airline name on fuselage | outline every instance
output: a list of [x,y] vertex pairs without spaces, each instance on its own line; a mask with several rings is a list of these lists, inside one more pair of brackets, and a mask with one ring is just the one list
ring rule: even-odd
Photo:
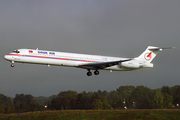
[[[38,54],[48,54],[48,52],[44,51],[38,51]],[[55,52],[49,52],[50,55],[55,55]]]

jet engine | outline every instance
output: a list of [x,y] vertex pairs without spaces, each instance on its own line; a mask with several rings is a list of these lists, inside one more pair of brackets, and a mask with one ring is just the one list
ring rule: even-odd
[[122,67],[135,69],[140,68],[140,67],[139,63],[132,62],[130,61],[126,61],[128,62],[123,62],[119,65]]

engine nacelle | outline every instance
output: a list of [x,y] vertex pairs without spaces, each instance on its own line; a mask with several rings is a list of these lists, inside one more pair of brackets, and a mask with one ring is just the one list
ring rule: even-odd
[[139,63],[132,62],[130,61],[126,61],[128,62],[123,62],[119,65],[122,67],[130,68],[135,69],[140,68],[140,67]]

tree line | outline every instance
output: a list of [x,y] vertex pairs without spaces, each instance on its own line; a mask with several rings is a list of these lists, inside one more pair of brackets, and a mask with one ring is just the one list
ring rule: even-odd
[[66,91],[63,91],[56,95],[53,95],[49,97],[45,97],[41,96],[39,97],[33,97],[32,95],[28,94],[27,95],[21,94],[16,94],[14,99],[6,96],[2,94],[0,94],[0,113],[7,113],[36,111],[49,110],[71,110],[80,109],[87,110],[91,109],[95,110],[110,109],[163,109],[169,106],[178,106],[180,103],[180,85],[172,86],[174,87],[165,86],[155,89],[151,89],[145,86],[140,85],[142,86],[121,86],[117,89],[109,92],[105,91],[98,90],[97,92],[86,92],[84,91],[80,93],[78,93],[75,91],[70,90]]

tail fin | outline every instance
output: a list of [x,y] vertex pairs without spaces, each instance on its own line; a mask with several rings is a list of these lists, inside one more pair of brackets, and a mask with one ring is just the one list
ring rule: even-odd
[[156,56],[159,52],[160,51],[162,51],[164,49],[171,49],[174,47],[161,48],[152,46],[148,46],[146,50],[138,57],[136,59],[143,61],[148,62],[150,63]]

